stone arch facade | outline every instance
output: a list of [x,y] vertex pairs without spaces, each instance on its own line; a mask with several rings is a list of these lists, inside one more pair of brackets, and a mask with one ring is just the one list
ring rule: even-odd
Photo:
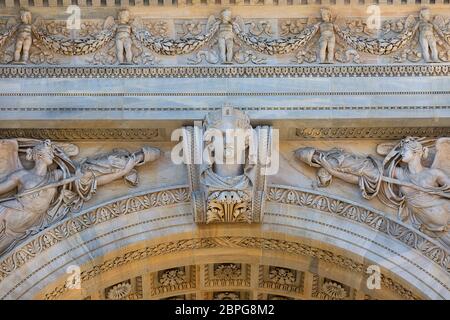
[[[109,298],[113,298],[122,286],[128,298],[162,298],[179,297],[205,299],[227,295],[243,298],[332,298],[334,289],[340,292],[335,299],[447,299],[449,294],[447,271],[423,252],[377,229],[356,221],[318,209],[294,203],[279,205],[285,195],[268,203],[264,221],[261,225],[245,226],[240,225],[198,226],[192,222],[192,210],[186,186],[180,186],[122,198],[83,212],[39,234],[2,259],[2,299],[40,298],[45,299],[78,298]],[[374,264],[381,266],[381,289],[367,290],[367,268]],[[81,267],[82,290],[71,289],[66,282],[68,278],[67,267],[76,265]],[[283,186],[270,186],[273,195],[281,190],[299,193],[308,191]],[[220,275],[220,269],[230,268],[235,275]],[[349,205],[351,201],[329,198]],[[415,232],[405,226],[405,232]],[[170,271],[178,274],[169,276]]]
[[[0,0],[0,299],[450,299],[450,113],[449,98],[450,44],[450,1],[416,1],[308,0],[223,0],[133,1],[79,0],[81,25],[72,30],[61,13],[66,1]],[[246,131],[239,154],[244,163],[222,163],[214,158],[229,159],[237,148],[214,145],[216,141],[230,142],[227,129]],[[82,289],[73,289],[74,282],[79,272]],[[206,154],[215,161],[196,162]],[[183,155],[173,152],[181,147]]]

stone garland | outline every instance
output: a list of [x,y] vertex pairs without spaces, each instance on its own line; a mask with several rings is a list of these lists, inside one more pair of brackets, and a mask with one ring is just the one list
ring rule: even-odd
[[241,29],[236,22],[233,26],[235,33],[240,40],[247,45],[253,49],[259,52],[269,55],[282,54],[286,54],[291,53],[299,49],[307,44],[314,36],[317,32],[319,28],[317,24],[312,26],[307,27],[304,29],[297,35],[291,37],[279,39],[271,39],[259,38],[250,34],[246,33]]
[[135,29],[133,30],[134,34],[138,40],[142,42],[143,45],[156,53],[163,55],[182,55],[191,53],[197,50],[202,47],[210,41],[213,37],[217,31],[219,27],[219,23],[215,23],[211,29],[205,34],[176,40],[165,38],[159,37],[155,37],[148,31],[144,29],[137,30]]
[[396,37],[388,38],[371,38],[352,34],[350,30],[341,30],[338,25],[334,25],[338,35],[351,47],[358,51],[376,55],[388,55],[393,53],[404,47],[404,46],[410,42],[415,34],[415,29],[411,28],[408,28]]
[[[116,37],[119,57],[118,62],[127,64],[136,63],[141,60],[133,60],[131,49],[127,49],[130,56],[125,62],[122,56],[123,41],[132,41],[132,35],[144,46],[153,52],[161,55],[184,55],[194,52],[211,43],[210,49],[214,46],[213,39],[217,40],[219,53],[210,63],[217,63],[220,55],[221,62],[228,64],[235,62],[242,63],[262,63],[265,58],[258,58],[249,50],[234,52],[232,44],[235,38],[248,47],[258,52],[268,55],[296,53],[301,55],[306,54],[316,33],[320,33],[319,46],[322,55],[320,59],[320,63],[333,63],[335,59],[343,63],[350,63],[353,59],[341,57],[348,54],[348,49],[353,48],[353,55],[357,55],[356,51],[377,55],[389,55],[412,43],[413,38],[417,33],[420,40],[415,46],[421,45],[422,55],[410,61],[418,62],[422,56],[426,62],[441,62],[449,59],[442,50],[438,51],[435,42],[445,50],[450,50],[450,34],[443,16],[435,16],[432,22],[429,9],[421,9],[418,23],[412,15],[406,18],[405,27],[400,31],[394,28],[389,29],[397,35],[388,37],[369,37],[361,34],[355,26],[343,30],[336,22],[332,22],[331,13],[328,9],[322,9],[322,22],[306,25],[303,29],[290,36],[276,39],[258,36],[252,28],[245,32],[244,22],[239,16],[232,18],[230,9],[221,12],[220,19],[211,16],[204,34],[199,33],[179,39],[171,39],[153,33],[136,18],[130,23],[128,10],[120,10],[125,11],[127,18],[122,21],[119,14],[119,21],[116,25],[113,17],[109,17],[105,20],[104,29],[93,35],[73,39],[60,35],[53,35],[48,33],[43,22],[31,24],[31,12],[23,11],[22,23],[13,25],[7,24],[6,30],[0,32],[0,47],[4,44],[8,38],[12,37],[15,30],[19,29],[15,52],[23,52],[22,61],[17,57],[13,59],[17,63],[27,63],[31,41],[25,45],[21,44],[25,36],[31,39],[31,34],[51,51],[63,55],[86,55],[96,52]],[[334,49],[334,33],[345,43],[348,48]],[[327,49],[330,57],[326,62],[323,57]],[[410,48],[399,55],[406,55],[415,48]],[[403,58],[394,57],[394,61],[405,62]],[[32,63],[43,63],[48,60],[36,60]],[[246,59],[237,59],[242,54]],[[204,52],[197,52],[197,55],[207,54]],[[309,61],[315,62],[317,57]],[[428,56],[430,49],[432,57]],[[359,62],[359,58],[354,61]]]
[[104,46],[112,40],[115,34],[115,26],[111,26],[103,30],[96,34],[80,38],[72,39],[59,35],[50,35],[45,32],[43,28],[33,27],[33,33],[37,39],[41,41],[46,47],[56,53],[64,55],[74,56],[90,54],[95,52]]

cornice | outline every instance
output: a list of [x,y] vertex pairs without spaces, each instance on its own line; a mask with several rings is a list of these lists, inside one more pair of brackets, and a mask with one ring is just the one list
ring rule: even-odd
[[[157,7],[172,8],[176,10],[182,10],[188,7],[209,7],[216,8],[220,6],[228,6],[232,8],[237,7],[285,7],[289,8],[294,7],[319,7],[323,6],[334,7],[342,7],[344,8],[353,6],[357,8],[366,5],[370,5],[371,2],[364,3],[359,0],[351,0],[347,1],[341,0],[322,0],[319,5],[315,0],[308,0],[304,1],[298,0],[286,1],[266,0],[262,1],[258,0],[221,0],[217,1],[213,0],[185,0],[169,1],[147,0],[121,0],[117,1],[101,0],[76,0],[77,4],[83,8],[105,9],[126,7],[129,9],[152,8]],[[10,9],[23,7],[32,8],[63,8],[67,7],[67,3],[60,4],[55,0],[44,1],[42,0],[36,0],[32,1],[24,0],[15,1],[11,0],[5,0],[4,8]],[[446,3],[438,2],[432,3],[428,1],[421,3],[408,3],[409,6],[418,7],[425,5],[432,7],[441,5],[446,5]],[[390,3],[380,3],[381,6],[391,7],[396,6],[405,6],[401,0],[394,0]]]

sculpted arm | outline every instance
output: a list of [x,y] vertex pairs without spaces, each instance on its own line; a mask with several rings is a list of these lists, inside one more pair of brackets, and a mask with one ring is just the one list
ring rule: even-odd
[[439,170],[440,175],[439,173],[437,180],[437,182],[440,184],[438,185],[450,187],[450,177],[446,174],[443,172]]
[[347,173],[343,173],[334,169],[331,164],[327,161],[323,155],[321,153],[319,162],[322,167],[326,170],[333,176],[340,179],[352,184],[358,184],[359,180],[358,176],[351,174]]
[[19,177],[17,172],[15,172],[7,176],[2,180],[0,182],[0,194],[2,194],[12,190],[19,185]]
[[[135,156],[131,156],[124,168],[116,171],[112,173],[101,175],[97,177],[97,185],[99,186],[107,184],[124,176],[128,174],[136,165],[139,161]],[[91,176],[93,173],[89,171],[85,173],[85,177]]]

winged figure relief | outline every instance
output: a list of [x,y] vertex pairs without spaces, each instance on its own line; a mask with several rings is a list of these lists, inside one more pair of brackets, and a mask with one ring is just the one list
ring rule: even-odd
[[148,162],[156,160],[160,155],[160,149],[145,147],[134,153],[130,153],[124,150],[115,150],[107,154],[92,158],[86,158],[79,162],[71,159],[79,153],[78,147],[68,143],[55,143],[49,140],[44,141],[31,139],[0,140],[0,256],[9,251],[21,241],[29,236],[66,217],[69,212],[79,210],[85,201],[89,200],[96,191],[98,186],[104,185],[122,177],[133,185],[138,184],[137,172],[134,168]]
[[334,149],[326,151],[312,148],[301,148],[296,151],[296,157],[311,166],[319,168],[317,172],[318,186],[325,187],[329,185],[334,177],[359,186],[363,196],[368,200],[377,197],[388,206],[398,209],[399,219],[408,220],[417,228],[427,235],[437,238],[447,246],[450,246],[449,228],[450,224],[450,138],[431,139],[412,137],[408,137],[397,143],[387,143],[378,145],[377,152],[385,158],[383,160],[373,156],[356,155],[341,149]]
[[383,164],[385,177],[379,197],[385,204],[399,208],[399,217],[404,220],[408,219],[423,232],[433,237],[438,237],[450,247],[449,227],[450,223],[450,138],[442,138],[435,140],[428,140],[423,138],[407,137],[394,146],[385,157]]

